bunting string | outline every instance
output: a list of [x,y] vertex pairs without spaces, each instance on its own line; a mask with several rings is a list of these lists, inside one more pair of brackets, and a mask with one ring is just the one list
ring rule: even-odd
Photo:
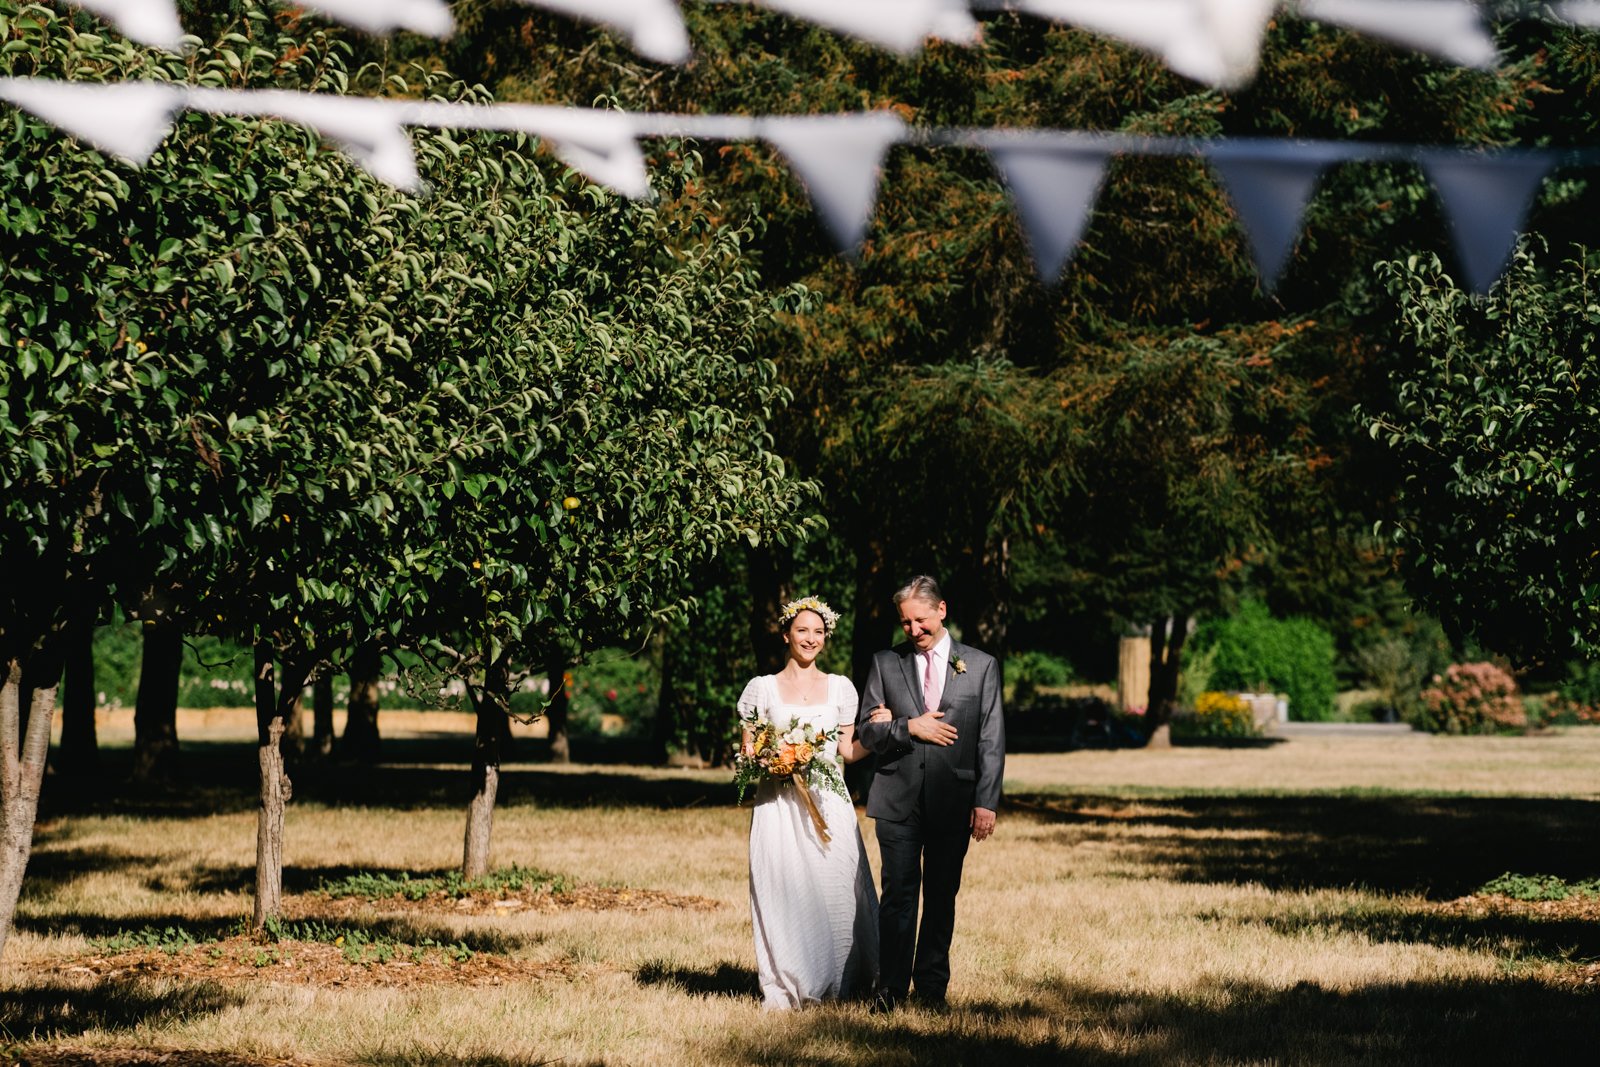
[[[1465,67],[1491,67],[1499,58],[1482,5],[1472,0],[706,0],[758,6],[819,25],[902,54],[913,54],[929,39],[971,44],[980,37],[974,11],[1013,11],[1109,36],[1160,56],[1176,73],[1221,88],[1237,88],[1254,77],[1268,21],[1280,11],[1381,38]],[[522,4],[609,27],[626,38],[637,53],[656,62],[675,64],[689,60],[692,49],[678,0],[516,0]],[[443,38],[453,32],[454,23],[446,0],[293,0],[278,1],[378,35],[401,29]],[[112,22],[124,35],[145,44],[179,51],[185,42],[175,0],[77,0],[78,5]],[[1577,26],[1600,27],[1600,0],[1559,0],[1553,3],[1528,1],[1520,5],[1497,5],[1496,12],[1559,20]]]
[[1190,156],[1207,160],[1234,205],[1265,287],[1272,287],[1290,257],[1306,205],[1327,168],[1351,162],[1401,162],[1419,165],[1440,198],[1466,281],[1475,291],[1487,291],[1507,259],[1540,184],[1555,167],[1600,165],[1600,149],[1460,149],[1397,144],[1241,138],[1202,140],[1069,130],[910,127],[891,111],[801,116],[682,115],[515,104],[471,104],[325,95],[281,90],[228,90],[157,82],[85,83],[33,78],[0,78],[0,98],[101,150],[141,166],[168,135],[181,111],[274,118],[311,128],[381,181],[412,191],[423,190],[408,130],[413,127],[518,132],[538,138],[562,161],[591,180],[632,198],[651,195],[641,138],[684,137],[712,141],[763,140],[781,153],[805,187],[824,228],[843,250],[857,248],[871,220],[884,158],[897,143],[954,147],[986,151],[1013,200],[1041,279],[1057,280],[1088,223],[1106,168],[1118,156]]

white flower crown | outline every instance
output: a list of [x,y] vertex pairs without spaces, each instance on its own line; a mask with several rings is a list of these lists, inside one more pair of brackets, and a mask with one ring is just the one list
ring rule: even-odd
[[839,619],[838,614],[821,599],[814,596],[808,596],[789,602],[783,606],[780,616],[780,628],[785,627],[802,611],[808,610],[817,613],[823,621],[825,635],[832,635]]

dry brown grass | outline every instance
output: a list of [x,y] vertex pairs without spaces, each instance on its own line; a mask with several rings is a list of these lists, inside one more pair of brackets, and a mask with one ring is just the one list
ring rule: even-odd
[[[719,906],[527,910],[498,915],[373,905],[348,920],[399,939],[464,941],[518,966],[500,984],[305,982],[275,963],[212,979],[71,970],[98,954],[95,939],[151,924],[224,934],[248,911],[254,828],[247,750],[219,747],[196,771],[206,787],[174,796],[68,795],[55,780],[0,989],[0,1019],[18,1049],[32,1057],[152,1049],[271,1062],[470,1065],[566,1064],[1351,1063],[1558,1062],[1586,1057],[1599,997],[1582,961],[1600,956],[1600,929],[1591,915],[1450,904],[1505,869],[1593,877],[1600,836],[1600,729],[1529,739],[1298,740],[1265,748],[1015,755],[1009,765],[1010,803],[995,839],[973,849],[960,904],[949,1015],[912,1010],[882,1019],[853,1004],[774,1016],[756,1001],[746,898],[746,812],[732,808],[724,774],[595,766],[513,769],[496,826],[496,860],[560,872],[584,884],[708,898]],[[291,894],[354,870],[421,871],[449,868],[459,858],[465,769],[420,758],[374,772],[306,771],[286,829]]]

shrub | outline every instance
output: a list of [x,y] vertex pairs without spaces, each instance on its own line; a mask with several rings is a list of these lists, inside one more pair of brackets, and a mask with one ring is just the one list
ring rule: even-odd
[[1264,604],[1246,601],[1235,615],[1206,624],[1196,642],[1203,649],[1214,649],[1210,682],[1216,688],[1285,693],[1292,718],[1319,722],[1333,717],[1336,686],[1334,641],[1329,632],[1307,619],[1274,619]]
[[1600,725],[1600,705],[1575,699],[1560,693],[1555,693],[1546,697],[1540,718],[1540,725]]
[[1177,737],[1244,738],[1258,736],[1251,710],[1245,701],[1236,695],[1215,691],[1203,692],[1196,700],[1191,713],[1176,716],[1172,721],[1172,731]]
[[1028,650],[1012,654],[1006,659],[1004,673],[1006,680],[1018,683],[1027,682],[1036,687],[1060,687],[1070,685],[1074,680],[1074,673],[1070,664],[1063,658],[1041,650]]
[[1361,681],[1378,691],[1383,704],[1403,718],[1415,717],[1421,690],[1432,674],[1442,672],[1449,663],[1448,644],[1436,622],[1424,618],[1413,623],[1409,630],[1390,630],[1374,635],[1363,645],[1353,650],[1351,659]]
[[621,649],[603,649],[593,655],[592,661],[573,668],[570,711],[570,729],[575,733],[594,735],[602,734],[603,716],[615,715],[623,719],[623,733],[636,734],[644,730],[653,719],[659,686],[658,671],[648,657],[632,655]]
[[1211,684],[1216,656],[1216,647],[1193,647],[1183,656],[1177,687],[1177,705],[1181,708],[1193,708],[1203,693],[1213,688]]
[[1600,724],[1600,662],[1584,661],[1568,664],[1566,679],[1546,701],[1545,720],[1549,722]]
[[1515,681],[1509,673],[1489,662],[1452,664],[1443,675],[1436,675],[1433,685],[1421,692],[1420,725],[1433,732],[1455,734],[1488,733],[1526,728],[1527,715]]
[[1477,893],[1483,895],[1499,895],[1522,901],[1557,901],[1577,897],[1593,898],[1600,895],[1600,878],[1570,883],[1558,876],[1542,874],[1525,875],[1507,872],[1478,888]]
[[1020,705],[1036,703],[1040,688],[1056,688],[1070,685],[1074,680],[1073,670],[1066,660],[1041,650],[1028,650],[1009,655],[1005,662],[1004,676],[1006,681],[1015,687],[1011,699]]

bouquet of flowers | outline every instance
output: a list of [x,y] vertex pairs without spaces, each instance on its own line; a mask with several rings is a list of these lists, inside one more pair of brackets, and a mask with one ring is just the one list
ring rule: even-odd
[[769,720],[762,718],[750,725],[752,738],[747,750],[740,753],[735,762],[735,782],[741,803],[752,788],[767,780],[790,783],[810,816],[822,842],[827,844],[831,839],[824,820],[811,793],[811,788],[824,788],[848,799],[848,793],[838,763],[821,756],[825,743],[837,740],[837,730],[819,729],[807,723],[780,730]]

